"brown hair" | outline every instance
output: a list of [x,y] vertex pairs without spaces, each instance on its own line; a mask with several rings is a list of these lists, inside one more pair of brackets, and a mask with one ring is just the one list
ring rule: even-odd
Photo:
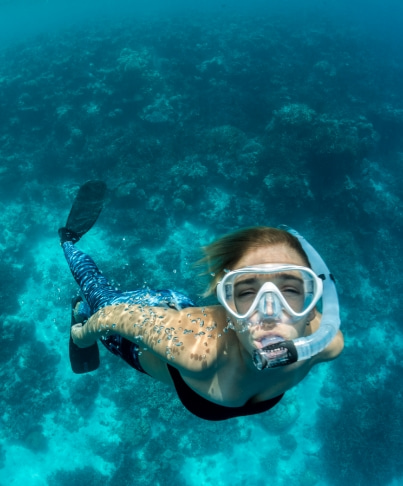
[[271,245],[282,244],[286,245],[296,251],[301,257],[308,268],[310,266],[308,258],[298,239],[287,231],[270,227],[260,226],[242,229],[224,236],[210,244],[201,248],[205,256],[197,263],[201,265],[207,265],[208,269],[206,273],[210,273],[213,277],[204,296],[211,295],[215,290],[216,285],[221,279],[225,270],[230,269],[236,262],[240,260],[244,253],[253,248],[257,248]]

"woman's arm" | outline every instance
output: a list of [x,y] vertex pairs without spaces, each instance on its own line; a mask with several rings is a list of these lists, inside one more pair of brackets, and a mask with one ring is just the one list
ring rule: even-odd
[[218,306],[205,308],[189,308],[178,311],[169,308],[153,307],[145,307],[137,305],[120,304],[118,305],[105,307],[92,316],[83,327],[79,324],[72,327],[71,332],[74,343],[81,347],[88,347],[98,339],[113,334],[118,334],[127,339],[140,345],[144,350],[148,350],[166,362],[174,362],[176,367],[192,371],[199,371],[211,365],[216,356],[216,351],[218,319],[225,319],[224,311]]

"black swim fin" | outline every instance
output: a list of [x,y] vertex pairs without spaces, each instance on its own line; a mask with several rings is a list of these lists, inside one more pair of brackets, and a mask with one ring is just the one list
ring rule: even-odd
[[[72,371],[77,374],[81,374],[94,371],[98,368],[100,364],[99,351],[97,343],[95,343],[91,346],[86,348],[81,348],[74,344],[70,333],[69,348],[69,355]],[[75,312],[76,305],[82,300],[81,297],[77,297],[72,300],[71,326],[77,323]]]
[[105,182],[97,180],[90,180],[81,186],[71,208],[65,227],[59,229],[60,240],[62,244],[66,241],[71,241],[75,243],[86,233],[90,230],[97,220],[103,208],[107,187]]

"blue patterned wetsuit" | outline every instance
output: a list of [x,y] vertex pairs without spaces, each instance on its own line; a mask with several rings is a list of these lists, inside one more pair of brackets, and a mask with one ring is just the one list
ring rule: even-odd
[[[74,246],[73,242],[67,241],[62,246],[68,264],[72,273],[82,292],[87,304],[84,309],[80,309],[80,313],[89,317],[103,307],[121,303],[141,304],[149,306],[169,307],[177,309],[196,306],[194,302],[185,295],[171,290],[155,290],[145,289],[126,292],[117,291],[101,273],[93,260],[87,255]],[[126,362],[139,371],[144,372],[139,362],[138,356],[139,346],[117,335],[113,335],[101,340],[105,347],[114,354],[123,358]]]

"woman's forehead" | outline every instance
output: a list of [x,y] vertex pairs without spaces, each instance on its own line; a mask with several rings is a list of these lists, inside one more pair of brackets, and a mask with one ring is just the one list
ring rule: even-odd
[[262,273],[250,273],[240,274],[240,276],[234,280],[234,286],[252,285],[257,284],[262,285],[262,283],[271,281],[278,282],[283,282],[304,283],[304,280],[299,271],[287,271],[281,272],[275,272],[266,274]]
[[284,244],[277,244],[275,245],[270,245],[251,248],[244,252],[243,256],[237,261],[231,270],[233,270],[241,268],[260,264],[279,263],[284,263],[305,266],[305,263],[301,256],[292,248]]

